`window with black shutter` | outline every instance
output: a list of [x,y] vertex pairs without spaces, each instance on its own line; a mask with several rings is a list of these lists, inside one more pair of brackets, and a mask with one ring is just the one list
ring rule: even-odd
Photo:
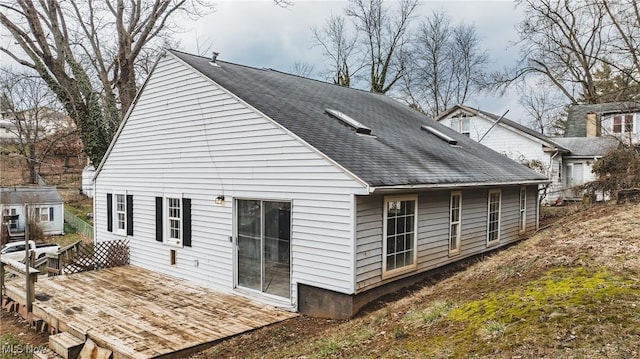
[[114,231],[113,230],[113,205],[112,196],[111,192],[106,194],[107,200],[107,230],[110,232]]
[[191,199],[187,198],[183,198],[182,200],[183,210],[182,208],[183,214],[182,222],[183,230],[183,236],[182,240],[183,246],[187,247],[191,247]]
[[127,195],[126,198],[126,234],[129,236],[133,236],[133,195]]
[[156,241],[163,242],[163,198],[161,197],[156,197],[155,199],[156,215]]

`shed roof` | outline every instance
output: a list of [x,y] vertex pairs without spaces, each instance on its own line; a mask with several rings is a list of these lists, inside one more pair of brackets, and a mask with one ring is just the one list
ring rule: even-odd
[[[440,185],[483,184],[545,182],[546,177],[448,128],[387,96],[349,88],[297,76],[270,69],[260,69],[216,60],[216,66],[212,65],[210,59],[173,50],[168,51],[176,57],[279,124],[371,186]],[[372,131],[370,135],[359,134],[345,122],[337,119],[326,110],[339,111]],[[422,125],[428,125],[457,141],[457,145],[452,145],[432,133],[420,129]]]
[[613,137],[558,137],[553,139],[570,150],[570,155],[567,157],[599,157],[616,148],[620,145],[620,141]]
[[40,187],[24,187],[0,188],[0,203],[2,204],[19,205],[32,203],[33,204],[58,204],[63,202],[56,188],[54,187],[46,187],[42,186]]

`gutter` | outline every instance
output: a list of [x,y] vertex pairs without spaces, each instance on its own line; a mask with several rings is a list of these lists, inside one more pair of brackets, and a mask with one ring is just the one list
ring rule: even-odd
[[407,185],[369,187],[369,193],[389,191],[400,190],[436,189],[450,189],[459,188],[482,187],[503,186],[522,185],[545,184],[551,183],[553,181],[546,179],[548,180],[528,180],[522,181],[500,182],[471,182],[455,184],[456,183],[440,184],[429,184]]

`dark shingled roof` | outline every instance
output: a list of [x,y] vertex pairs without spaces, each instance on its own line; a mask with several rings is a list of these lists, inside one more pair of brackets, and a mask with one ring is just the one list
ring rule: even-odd
[[33,203],[34,204],[58,204],[63,202],[56,188],[54,187],[24,187],[22,188],[0,188],[0,204],[9,204],[16,205]]
[[[470,139],[386,96],[348,88],[284,73],[270,69],[259,69],[221,61],[216,62],[218,66],[213,66],[207,58],[169,50],[174,55],[198,71],[269,117],[336,162],[371,186],[429,185],[440,186],[536,182],[544,182],[546,177]],[[342,112],[372,130],[372,136],[356,134],[353,129],[326,113],[326,108]],[[421,129],[421,125],[428,125],[456,140],[458,145],[450,145],[435,135]]]
[[634,102],[615,102],[611,103],[571,105],[568,110],[567,128],[564,136],[571,137],[586,137],[586,117],[588,113],[594,113],[597,115],[597,119],[601,120],[603,115],[634,112],[640,112],[640,103]]
[[555,141],[561,144],[570,150],[570,153],[568,157],[580,158],[585,157],[589,158],[602,156],[614,149],[618,148],[620,141],[613,137],[559,137],[554,139]]

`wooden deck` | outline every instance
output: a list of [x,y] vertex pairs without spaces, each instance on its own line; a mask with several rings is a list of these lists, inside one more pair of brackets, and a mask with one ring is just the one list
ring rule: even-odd
[[[40,278],[36,284],[36,299],[33,305],[34,314],[62,332],[67,332],[82,338],[90,338],[100,346],[112,350],[115,358],[181,357],[188,353],[205,347],[221,339],[293,317],[297,314],[258,303],[242,296],[218,292],[189,282],[169,277],[134,266],[126,266],[49,278]],[[15,300],[24,300],[24,283],[10,282],[6,284],[8,296]]]

